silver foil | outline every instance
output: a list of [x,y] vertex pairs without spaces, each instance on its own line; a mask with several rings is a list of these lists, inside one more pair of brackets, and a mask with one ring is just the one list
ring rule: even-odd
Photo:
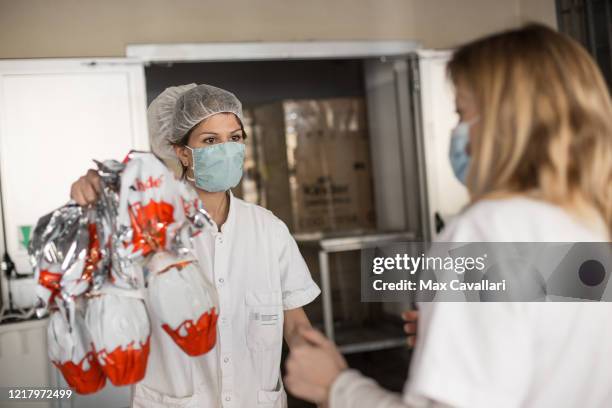
[[[72,201],[39,219],[28,249],[39,286],[44,286],[53,293],[42,302],[44,307],[39,314],[43,314],[45,308],[54,307],[53,300],[58,298],[68,310],[73,310],[79,298],[89,293],[96,294],[106,282],[125,289],[142,289],[145,283],[144,268],[147,260],[141,253],[128,251],[125,244],[131,242],[134,232],[131,226],[119,226],[117,220],[120,197],[121,178],[126,162],[151,153],[131,152],[123,163],[115,160],[95,161],[101,181],[101,191],[95,204],[87,208],[82,208]],[[162,249],[179,255],[188,254],[193,247],[193,237],[204,228],[212,226],[213,222],[194,189],[189,185],[173,179],[177,183],[181,184],[178,189],[187,221],[174,230],[173,235],[168,237],[168,246]],[[54,279],[44,280],[50,276]],[[43,290],[44,296],[49,292]]]

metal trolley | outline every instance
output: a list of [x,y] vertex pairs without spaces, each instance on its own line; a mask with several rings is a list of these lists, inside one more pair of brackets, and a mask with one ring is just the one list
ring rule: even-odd
[[393,232],[340,236],[326,235],[321,233],[311,234],[295,234],[295,239],[300,247],[318,250],[322,296],[323,328],[326,336],[337,343],[341,352],[346,354],[380,350],[398,347],[405,344],[405,338],[401,325],[396,322],[385,322],[369,327],[352,328],[334,324],[334,318],[331,281],[330,254],[342,252],[356,251],[390,243],[411,241],[415,240],[415,234],[410,232]]

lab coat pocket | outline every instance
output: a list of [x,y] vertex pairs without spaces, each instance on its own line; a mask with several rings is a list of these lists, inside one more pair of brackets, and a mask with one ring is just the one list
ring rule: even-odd
[[280,381],[280,365],[281,359],[284,317],[283,312],[281,292],[249,292],[245,300],[247,321],[246,340],[252,362],[257,371],[259,383],[258,403],[275,406],[279,397],[283,393]]
[[287,407],[286,395],[281,381],[279,377],[276,388],[272,391],[260,390],[258,393],[258,404],[267,404],[273,407]]
[[254,351],[277,350],[280,352],[282,345],[283,323],[283,316],[282,297],[280,292],[275,291],[273,292],[249,292],[246,297],[247,337],[247,344],[249,348]]
[[170,396],[159,392],[153,389],[140,384],[136,384],[133,389],[133,396],[131,408],[195,408],[201,406],[201,402],[197,395],[179,398]]

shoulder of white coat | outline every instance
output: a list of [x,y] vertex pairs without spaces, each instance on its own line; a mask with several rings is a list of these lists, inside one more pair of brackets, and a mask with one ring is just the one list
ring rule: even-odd
[[566,210],[546,202],[526,197],[513,197],[511,198],[482,200],[470,206],[454,219],[438,239],[438,241],[457,242],[547,242],[594,241],[603,240],[598,235],[572,217]]
[[280,229],[287,229],[285,223],[281,220],[271,211],[254,203],[250,203],[235,197],[234,200],[237,206],[240,206],[240,212],[248,214],[256,223],[265,227],[273,232],[277,231]]
[[453,219],[437,240],[443,242],[457,242],[498,241],[517,240],[516,232],[525,232],[529,231],[530,217],[524,211],[520,203],[513,199],[501,199],[497,200],[482,200],[468,207]]

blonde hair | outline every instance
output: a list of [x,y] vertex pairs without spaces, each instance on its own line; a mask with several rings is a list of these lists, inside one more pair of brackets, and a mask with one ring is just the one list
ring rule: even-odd
[[601,214],[606,225],[608,234],[612,235],[612,104],[606,85],[598,68],[590,56],[578,43],[542,25],[531,24],[522,28],[501,33],[469,43],[456,51],[448,65],[448,71],[454,83],[464,84],[473,92],[480,114],[480,131],[471,140],[470,152],[472,160],[467,177],[467,185],[474,202],[494,194],[519,193],[533,194],[544,200],[561,206],[577,208],[582,203]]

